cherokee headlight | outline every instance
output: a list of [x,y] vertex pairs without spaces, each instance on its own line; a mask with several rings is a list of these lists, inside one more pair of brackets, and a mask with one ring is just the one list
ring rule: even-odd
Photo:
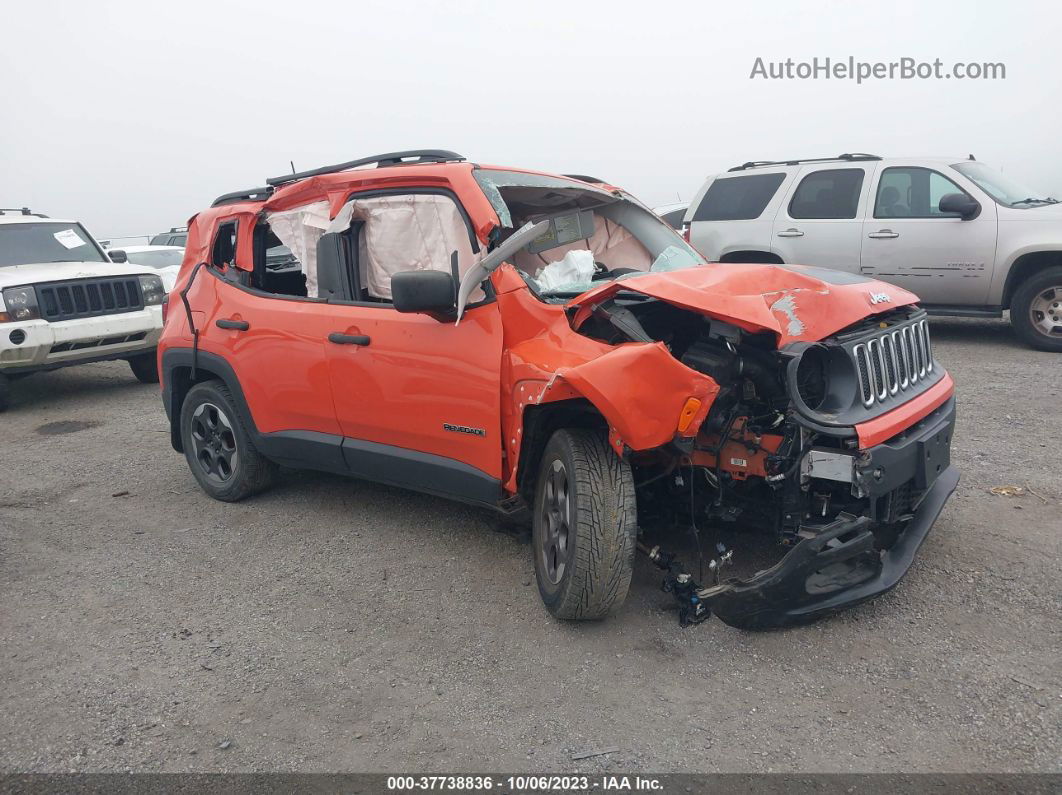
[[3,289],[3,297],[6,308],[6,313],[11,321],[26,321],[40,318],[40,314],[35,291],[32,286],[22,286]]
[[143,301],[145,306],[156,305],[162,304],[166,296],[166,293],[161,278],[156,275],[140,275],[139,279]]

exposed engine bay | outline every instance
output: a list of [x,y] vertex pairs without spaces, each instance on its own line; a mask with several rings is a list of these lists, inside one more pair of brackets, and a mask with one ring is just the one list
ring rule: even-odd
[[[706,619],[735,589],[722,585],[721,572],[742,552],[715,541],[706,558],[701,541],[724,527],[771,535],[783,548],[795,551],[803,542],[820,547],[805,563],[807,576],[795,578],[805,593],[794,594],[796,604],[806,595],[820,596],[881,576],[884,559],[906,529],[936,475],[947,469],[953,413],[944,411],[932,424],[928,443],[919,433],[912,449],[891,457],[878,449],[862,450],[851,426],[824,425],[815,419],[867,417],[889,408],[890,395],[931,383],[932,360],[922,309],[907,307],[871,318],[814,345],[796,344],[778,350],[774,333],[751,333],[725,322],[631,291],[624,291],[596,305],[578,331],[606,343],[662,342],[683,365],[711,377],[720,389],[698,433],[690,439],[677,438],[667,447],[629,453],[638,489],[639,527],[666,526],[690,532],[696,538],[696,578],[673,554],[642,543],[639,548],[665,572],[664,589],[675,596],[683,625]],[[749,627],[768,619],[748,614],[744,604],[727,622]],[[795,565],[792,552],[775,567]],[[823,566],[823,552],[834,561]]]

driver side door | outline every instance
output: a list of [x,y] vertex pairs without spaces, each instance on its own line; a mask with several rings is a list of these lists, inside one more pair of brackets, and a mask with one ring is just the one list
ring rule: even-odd
[[969,193],[939,171],[919,166],[882,168],[875,177],[871,201],[863,226],[863,240],[860,264],[862,273],[914,292],[925,303],[935,305],[983,305],[987,303],[996,245],[997,221],[995,203],[982,201],[979,215],[969,220],[939,211],[939,198],[950,193]]
[[390,301],[389,274],[405,270],[431,269],[451,272],[451,254],[457,250],[460,270],[469,268],[478,257],[479,244],[463,211],[453,194],[427,190],[354,195],[357,219],[346,233],[352,236],[339,257],[352,283],[347,297],[329,302],[338,310],[325,347],[334,403],[343,437],[343,456],[354,475],[478,503],[495,504],[501,495],[502,460],[500,374],[503,331],[497,303],[489,296],[471,305],[459,323],[419,314],[399,313]]

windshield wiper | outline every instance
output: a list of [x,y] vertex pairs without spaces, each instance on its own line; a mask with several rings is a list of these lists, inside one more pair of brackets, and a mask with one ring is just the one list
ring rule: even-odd
[[1040,198],[1030,197],[1012,203],[1012,205],[1027,204],[1039,204],[1037,203],[1051,204],[1058,203],[1058,200],[1051,198]]

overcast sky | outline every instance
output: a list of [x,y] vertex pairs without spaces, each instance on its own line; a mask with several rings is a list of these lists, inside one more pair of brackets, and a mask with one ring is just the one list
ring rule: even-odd
[[[4,2],[0,72],[0,206],[29,206],[51,215],[81,219],[99,237],[150,233],[181,223],[220,193],[262,184],[265,177],[315,166],[406,148],[448,148],[479,162],[597,175],[625,187],[652,205],[690,198],[706,175],[747,160],[834,155],[853,150],[893,156],[969,153],[1046,192],[1062,196],[1062,74],[1056,54],[1062,35],[1062,6],[1056,2],[912,3],[622,2],[376,2],[305,0],[298,2],[8,2]],[[756,58],[808,60],[814,57],[871,61],[902,59],[1005,63],[1006,80],[767,81],[749,78]]]

